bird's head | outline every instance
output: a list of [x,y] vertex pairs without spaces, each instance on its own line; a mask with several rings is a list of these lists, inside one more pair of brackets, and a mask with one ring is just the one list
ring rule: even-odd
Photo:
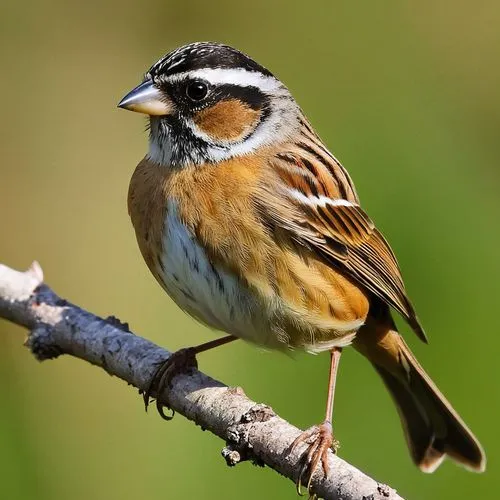
[[158,163],[174,167],[220,161],[254,152],[259,148],[279,143],[290,139],[299,127],[300,110],[286,87],[269,71],[238,50],[223,44],[204,42],[198,42],[181,47],[163,57],[148,70],[142,83],[125,96],[118,105],[122,108],[150,115],[150,159]]

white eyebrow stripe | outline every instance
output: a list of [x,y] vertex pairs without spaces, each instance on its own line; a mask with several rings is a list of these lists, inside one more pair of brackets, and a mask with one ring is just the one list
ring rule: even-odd
[[274,77],[264,75],[260,73],[246,70],[242,68],[205,68],[191,71],[175,74],[167,78],[167,81],[174,82],[181,81],[189,77],[193,79],[199,78],[205,80],[214,85],[229,84],[236,85],[244,87],[251,86],[259,88],[262,92],[270,92],[284,88],[283,84]]
[[327,204],[333,206],[349,206],[353,207],[358,206],[344,199],[334,199],[321,195],[319,197],[315,196],[307,196],[303,193],[296,189],[291,188],[287,190],[292,196],[301,202],[308,205],[325,207]]

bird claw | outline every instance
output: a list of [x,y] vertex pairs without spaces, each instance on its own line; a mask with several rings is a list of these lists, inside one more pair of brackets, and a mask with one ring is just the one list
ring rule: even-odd
[[339,446],[338,442],[333,436],[332,426],[330,422],[326,421],[319,425],[313,426],[305,431],[297,437],[291,445],[290,452],[293,452],[301,443],[306,443],[308,446],[301,457],[302,464],[296,484],[297,492],[300,496],[303,496],[302,487],[304,474],[307,478],[307,489],[310,499],[316,498],[316,494],[311,494],[311,490],[312,479],[320,462],[325,476],[329,474],[328,455],[328,450],[332,448],[336,452]]
[[[146,389],[143,393],[143,398],[145,406],[145,410],[147,411],[150,401],[152,393],[156,393],[156,407],[159,414],[165,420],[172,420],[175,414],[174,410],[159,401],[158,396],[165,388],[170,388],[174,377],[182,373],[188,372],[198,367],[195,348],[184,348],[172,353],[167,360],[161,362],[151,379]],[[171,411],[171,415],[167,415],[164,410],[165,407]]]

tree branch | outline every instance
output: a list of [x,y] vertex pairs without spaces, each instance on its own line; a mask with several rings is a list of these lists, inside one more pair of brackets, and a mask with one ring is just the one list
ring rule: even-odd
[[[38,360],[52,359],[62,354],[69,354],[98,366],[141,390],[145,389],[159,362],[165,360],[170,353],[147,340],[131,333],[126,325],[113,318],[102,319],[58,297],[43,281],[43,272],[35,261],[27,272],[19,272],[0,264],[0,316],[31,330],[25,343]],[[299,434],[299,430],[275,414],[271,407],[249,400],[240,388],[230,388],[196,370],[191,374],[177,375],[169,392],[158,395],[160,401],[168,404],[173,409],[226,441],[223,455],[229,466],[248,459],[265,464],[296,482],[301,465],[301,454],[305,449],[305,444],[290,454],[290,445]],[[374,480],[330,452],[329,457],[330,472],[326,478],[321,470],[315,474],[312,483],[312,491],[322,498],[336,500],[402,500],[395,490]]]

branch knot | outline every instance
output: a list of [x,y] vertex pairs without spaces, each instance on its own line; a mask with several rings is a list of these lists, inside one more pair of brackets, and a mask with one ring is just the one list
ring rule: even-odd
[[63,353],[62,349],[54,342],[52,335],[53,326],[43,323],[39,323],[31,330],[23,345],[27,346],[38,361],[42,361],[56,358]]

